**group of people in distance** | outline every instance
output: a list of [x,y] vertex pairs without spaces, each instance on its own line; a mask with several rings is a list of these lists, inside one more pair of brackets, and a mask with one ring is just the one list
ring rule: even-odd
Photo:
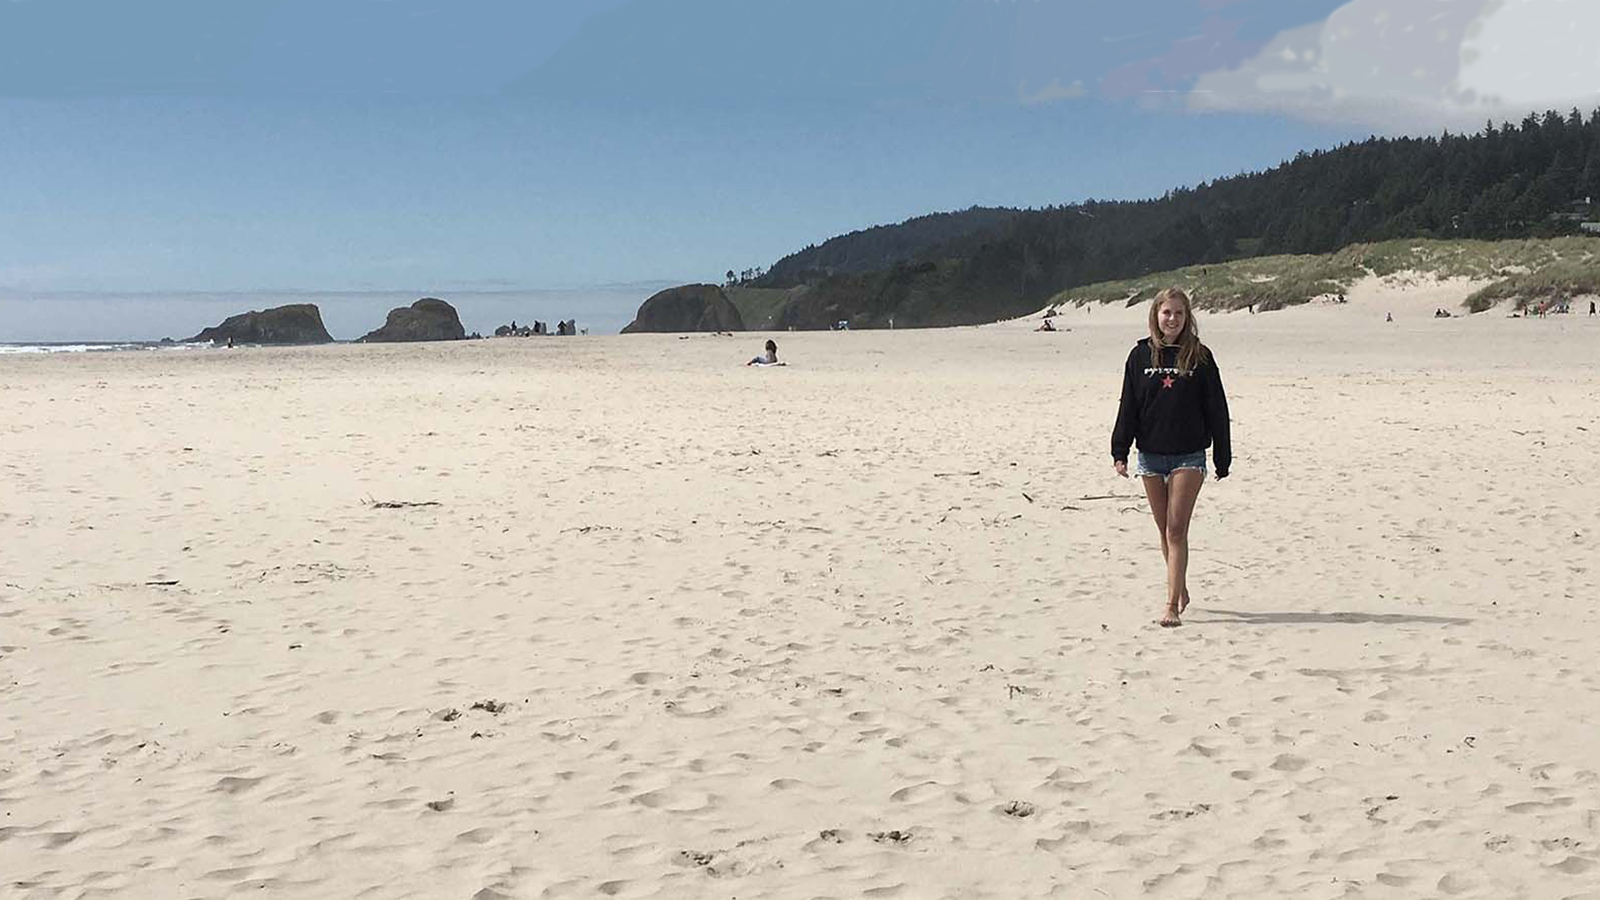
[[[1158,531],[1159,544],[1166,569],[1165,607],[1157,623],[1164,627],[1177,627],[1190,600],[1187,579],[1190,522],[1208,472],[1207,449],[1218,480],[1230,475],[1232,456],[1228,403],[1215,356],[1199,339],[1190,296],[1173,286],[1160,291],[1151,302],[1147,320],[1148,336],[1140,339],[1128,355],[1125,365],[1118,411],[1111,437],[1111,458],[1116,475],[1129,478],[1129,462],[1133,461],[1132,474],[1140,478]],[[767,340],[764,354],[748,361],[751,366],[779,365],[776,342]]]
[[[1530,304],[1524,308],[1524,318],[1536,317],[1543,318],[1548,314],[1567,314],[1571,312],[1571,297],[1558,300],[1549,300],[1534,304]],[[1592,317],[1597,315],[1596,302],[1591,299],[1588,304],[1588,316]]]

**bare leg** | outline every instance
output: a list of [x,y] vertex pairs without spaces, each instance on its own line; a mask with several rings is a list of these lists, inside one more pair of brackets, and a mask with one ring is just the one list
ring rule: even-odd
[[1164,562],[1167,554],[1166,526],[1168,513],[1168,492],[1166,483],[1158,476],[1141,476],[1150,509],[1160,536],[1160,543]]
[[[1157,526],[1164,565],[1168,563],[1168,548],[1167,527],[1169,512],[1169,489],[1167,484],[1160,476],[1143,476],[1142,478],[1151,512]],[[1190,599],[1186,585],[1180,597],[1179,612],[1186,608]]]
[[1168,486],[1167,520],[1165,530],[1168,579],[1168,602],[1166,612],[1160,623],[1165,627],[1174,627],[1181,624],[1179,617],[1186,604],[1187,594],[1186,578],[1188,559],[1188,536],[1190,520],[1204,479],[1203,473],[1193,469],[1178,469],[1171,474]]

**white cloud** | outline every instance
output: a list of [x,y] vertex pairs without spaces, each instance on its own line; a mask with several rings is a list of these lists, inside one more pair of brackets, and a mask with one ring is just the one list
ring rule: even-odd
[[1412,133],[1481,125],[1486,118],[1520,118],[1532,110],[1579,108],[1586,112],[1600,104],[1600,56],[1594,53],[1595,34],[1600,34],[1600,3],[1595,0],[1352,0],[1323,22],[1281,33],[1239,67],[1202,74],[1190,98],[1190,107],[1201,110],[1272,111],[1319,121],[1356,122],[1389,131]]
[[1041,105],[1064,100],[1074,100],[1086,97],[1088,92],[1081,80],[1075,80],[1070,84],[1065,86],[1061,85],[1059,79],[1053,79],[1049,84],[1033,92],[1028,92],[1026,82],[1018,85],[1018,99],[1025,106]]

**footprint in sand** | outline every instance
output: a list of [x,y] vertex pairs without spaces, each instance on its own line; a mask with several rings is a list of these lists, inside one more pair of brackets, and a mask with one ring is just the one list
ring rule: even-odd
[[1191,809],[1171,809],[1151,815],[1151,819],[1158,821],[1177,821],[1186,820],[1210,811],[1212,805],[1204,803],[1197,803]]
[[662,810],[675,813],[692,813],[710,810],[716,806],[716,800],[709,795],[695,792],[674,790],[669,788],[665,788],[647,792],[633,797],[631,802],[649,808]]
[[852,833],[842,829],[824,829],[818,833],[818,837],[808,841],[803,846],[804,850],[814,853],[824,848],[842,844],[853,837]]
[[933,781],[927,781],[896,790],[890,795],[890,799],[895,802],[903,802],[917,803],[938,796],[942,796],[947,792],[945,786]]
[[1568,856],[1561,861],[1548,867],[1568,875],[1579,875],[1589,872],[1600,864],[1593,860],[1577,856]]
[[1305,768],[1308,760],[1291,754],[1280,754],[1269,767],[1274,770],[1285,772],[1296,772]]
[[237,795],[253,788],[262,781],[264,777],[247,778],[243,777],[228,776],[219,779],[212,790],[232,795]]
[[677,701],[667,701],[662,706],[668,714],[681,718],[713,718],[722,716],[727,712],[726,707],[720,703],[704,707],[693,707]]
[[677,866],[694,868],[699,867],[709,867],[715,859],[715,853],[690,850],[680,850],[672,859],[672,864]]

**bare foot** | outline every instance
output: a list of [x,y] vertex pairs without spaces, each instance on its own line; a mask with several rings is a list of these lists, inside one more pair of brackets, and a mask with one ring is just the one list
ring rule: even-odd
[[1178,610],[1180,614],[1185,611],[1190,602],[1190,596],[1188,591],[1186,588],[1183,592]]
[[1167,628],[1172,628],[1181,626],[1180,615],[1181,610],[1169,604],[1162,618],[1158,620],[1158,624],[1162,627]]

